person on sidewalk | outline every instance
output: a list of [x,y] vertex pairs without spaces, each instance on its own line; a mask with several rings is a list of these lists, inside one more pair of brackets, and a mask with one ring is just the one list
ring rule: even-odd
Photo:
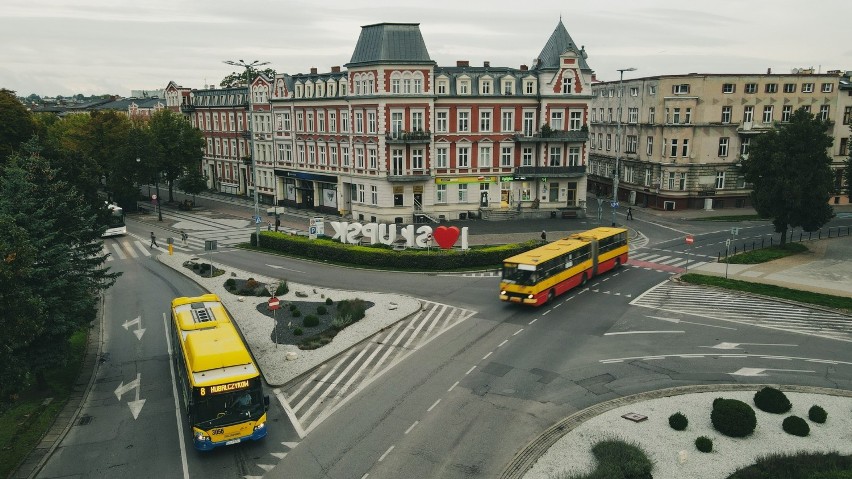
[[546,231],[544,230],[543,229],[540,236],[543,243],[547,241],[546,236]]
[[159,248],[159,246],[156,241],[156,237],[153,231],[150,233],[151,243],[150,248],[157,247]]
[[628,207],[627,211],[627,215],[626,219],[628,220],[632,220],[633,218],[632,211],[632,207]]
[[188,235],[184,232],[186,231],[181,230],[180,232],[183,245],[186,246],[187,246]]

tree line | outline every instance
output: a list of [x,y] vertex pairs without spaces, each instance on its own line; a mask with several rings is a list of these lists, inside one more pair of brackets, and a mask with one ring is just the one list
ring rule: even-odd
[[101,237],[106,228],[105,200],[132,208],[140,197],[139,185],[151,182],[167,184],[171,202],[175,185],[189,193],[199,193],[206,185],[200,166],[205,143],[200,131],[193,127],[183,115],[164,110],[156,112],[148,119],[131,118],[121,112],[101,111],[59,117],[49,113],[32,114],[18,100],[13,92],[0,88],[0,261],[0,377],[0,405],[22,390],[34,384],[45,386],[45,372],[63,364],[68,354],[71,336],[95,319],[101,295],[120,278],[106,266]]

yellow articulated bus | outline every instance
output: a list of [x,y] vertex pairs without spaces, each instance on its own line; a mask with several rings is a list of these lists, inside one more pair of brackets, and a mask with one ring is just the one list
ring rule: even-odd
[[504,301],[528,305],[540,306],[597,275],[608,271],[626,263],[628,259],[628,245],[627,230],[623,228],[600,227],[590,230],[574,234],[504,260],[500,290],[500,299]]
[[179,394],[183,400],[196,449],[206,451],[222,445],[230,445],[249,440],[258,440],[267,436],[267,413],[270,399],[264,393],[259,370],[246,345],[218,296],[209,294],[197,297],[180,297],[173,300],[171,307],[171,332]]

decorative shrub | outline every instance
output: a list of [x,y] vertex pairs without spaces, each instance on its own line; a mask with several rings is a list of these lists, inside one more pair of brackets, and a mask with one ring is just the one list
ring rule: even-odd
[[824,409],[817,405],[814,405],[809,409],[808,416],[810,420],[816,423],[821,423],[819,424],[825,423],[827,417],[827,413]]
[[669,424],[674,430],[682,431],[686,429],[688,425],[688,420],[685,415],[680,412],[678,412],[669,416]]
[[713,400],[712,406],[714,409],[718,406],[717,405],[719,402],[724,400],[724,398],[720,397]]
[[293,334],[296,336],[300,336],[303,334],[303,330],[300,328],[296,327],[295,329],[294,327]]
[[231,278],[230,278],[225,281],[225,287],[230,290],[236,288],[236,283],[235,279]]
[[247,288],[242,288],[238,293],[239,295],[244,296],[253,296],[255,295],[255,291],[253,289]]
[[291,312],[297,310],[298,308],[296,304],[291,304],[290,303],[289,308]]
[[317,314],[322,315],[328,314],[327,313],[327,309],[325,306],[321,305],[317,307]]
[[803,418],[796,416],[790,416],[785,418],[782,424],[783,430],[789,434],[804,437],[808,436],[810,431],[809,425]]
[[783,392],[773,387],[765,387],[755,393],[754,398],[754,403],[760,410],[771,413],[782,414],[790,410],[792,406],[792,404]]
[[262,288],[258,291],[256,291],[256,296],[266,297],[270,297],[271,295],[268,289],[264,287],[265,288]]
[[318,326],[320,322],[318,317],[314,315],[308,315],[304,318],[303,323],[303,325],[307,328],[314,327]]
[[330,298],[326,298],[325,300],[325,304],[328,305],[332,305],[333,303],[332,299]]
[[246,288],[254,289],[258,287],[259,283],[253,278],[249,278],[248,280],[247,278],[246,285],[245,283]]
[[356,298],[351,300],[344,300],[337,303],[337,316],[342,317],[349,318],[351,322],[356,322],[365,317],[366,306],[364,300]]
[[338,330],[342,330],[343,329],[352,323],[351,318],[341,316],[337,316],[332,322],[332,327]]
[[301,311],[296,308],[295,308],[291,310],[291,315],[292,313],[293,317],[300,317],[301,315]]
[[715,429],[726,436],[733,437],[745,437],[751,434],[754,430],[756,426],[756,416],[753,408],[749,405],[741,401],[733,399],[723,399],[714,401],[714,405],[711,415],[711,421]]
[[286,281],[281,281],[276,289],[275,294],[277,296],[281,296],[286,295],[289,291],[289,289]]
[[700,452],[707,453],[711,452],[713,447],[713,443],[711,439],[705,436],[701,436],[695,439],[695,445]]

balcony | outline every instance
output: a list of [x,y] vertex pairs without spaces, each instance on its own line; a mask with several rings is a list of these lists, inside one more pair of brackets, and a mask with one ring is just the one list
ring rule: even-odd
[[524,166],[516,168],[514,175],[517,179],[519,177],[534,178],[562,178],[581,177],[586,175],[586,166]]
[[388,172],[387,179],[390,182],[401,182],[405,183],[429,181],[433,180],[430,170],[415,170],[411,171],[397,170],[392,170]]
[[431,131],[418,130],[410,131],[400,130],[402,131],[390,132],[386,135],[386,143],[391,144],[427,144],[431,142]]
[[187,103],[182,103],[180,106],[180,111],[183,113],[189,113],[194,112],[196,108],[195,105]]
[[240,132],[240,136],[245,139],[247,140],[251,139],[251,132],[248,130],[244,130]]
[[536,133],[531,136],[527,136],[520,134],[514,134],[514,141],[524,143],[542,143],[565,142],[586,142],[589,137],[588,131],[580,130],[572,130],[568,131],[562,130],[551,130],[553,131]]

